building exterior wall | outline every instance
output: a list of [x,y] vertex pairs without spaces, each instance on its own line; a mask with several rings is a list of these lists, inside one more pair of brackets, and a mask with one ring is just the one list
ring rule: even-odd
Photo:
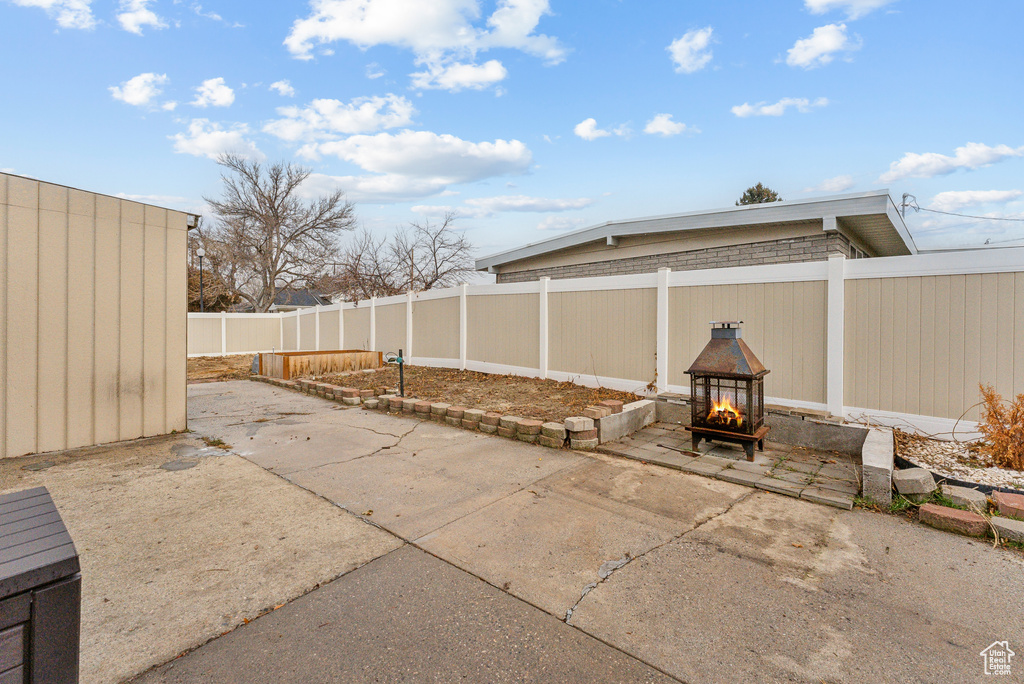
[[704,248],[567,265],[538,268],[528,270],[499,272],[496,277],[498,283],[524,282],[546,277],[553,279],[650,273],[666,267],[676,271],[826,260],[830,253],[840,253],[849,258],[863,256],[840,231],[823,232],[819,229],[815,234],[776,240]]
[[0,173],[0,396],[0,458],[169,433],[186,428],[186,266],[187,216],[182,213]]

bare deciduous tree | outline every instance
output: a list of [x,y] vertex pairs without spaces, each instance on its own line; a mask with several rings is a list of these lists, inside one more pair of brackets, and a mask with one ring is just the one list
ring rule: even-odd
[[411,223],[408,228],[399,230],[390,237],[378,237],[364,229],[347,246],[338,267],[333,290],[340,292],[347,301],[394,295],[411,290],[418,291],[454,286],[474,270],[471,244],[466,237],[452,228],[457,217],[455,213],[447,213],[440,224],[433,224],[428,221]]
[[353,230],[355,222],[353,205],[345,200],[341,190],[309,200],[299,196],[299,187],[310,176],[311,170],[289,163],[276,163],[265,167],[258,162],[235,155],[223,155],[217,162],[230,172],[221,176],[224,186],[221,199],[205,198],[217,220],[213,227],[199,233],[209,261],[232,294],[249,303],[258,313],[269,310],[278,293],[323,277],[340,257],[338,238],[343,231]]

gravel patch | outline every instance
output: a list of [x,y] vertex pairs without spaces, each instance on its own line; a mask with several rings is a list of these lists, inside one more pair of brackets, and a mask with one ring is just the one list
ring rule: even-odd
[[937,474],[964,481],[993,486],[1015,488],[1024,490],[1024,472],[997,467],[987,455],[979,449],[979,442],[963,442],[935,440],[895,430],[898,454],[902,457]]

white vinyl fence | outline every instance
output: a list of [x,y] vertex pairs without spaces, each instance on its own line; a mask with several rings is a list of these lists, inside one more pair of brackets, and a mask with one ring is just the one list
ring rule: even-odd
[[908,423],[928,433],[947,433],[962,415],[962,429],[971,430],[978,417],[979,383],[992,384],[1005,398],[1024,392],[1024,247],[852,260],[835,255],[827,261],[646,274],[457,287],[274,314],[189,314],[188,352],[192,356],[291,350],[362,349],[404,353],[408,363],[562,380],[643,393],[662,391],[688,392],[686,369],[709,339],[711,320],[743,320],[743,338],[771,372],[765,380],[768,402],[895,425]]

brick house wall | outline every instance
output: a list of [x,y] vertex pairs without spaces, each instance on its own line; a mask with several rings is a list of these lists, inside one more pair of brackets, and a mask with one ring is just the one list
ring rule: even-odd
[[666,267],[675,271],[826,260],[829,254],[842,253],[848,258],[861,258],[867,255],[852,244],[846,236],[836,231],[810,236],[645,256],[519,271],[497,273],[496,283],[533,281],[545,276],[554,279],[647,273]]

